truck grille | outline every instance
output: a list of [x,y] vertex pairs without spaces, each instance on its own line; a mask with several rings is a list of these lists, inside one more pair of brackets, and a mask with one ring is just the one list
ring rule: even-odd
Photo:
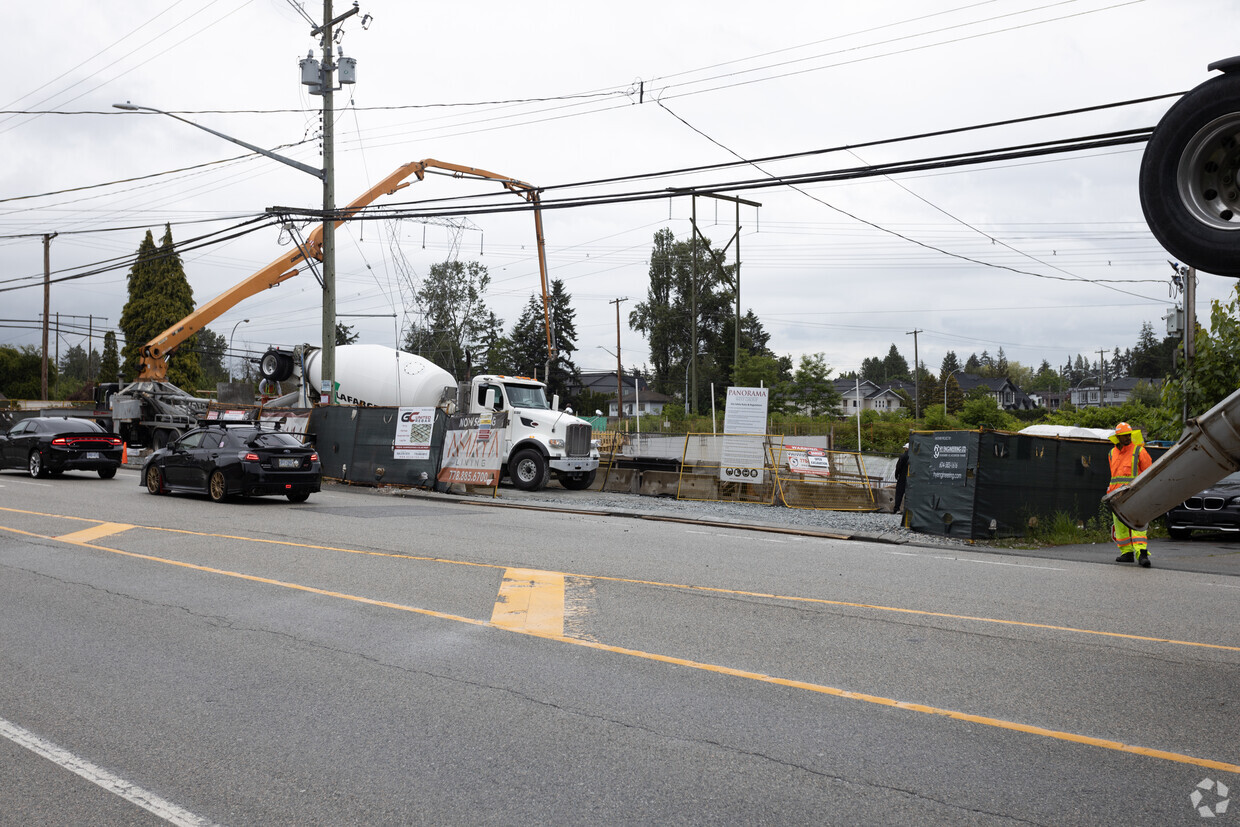
[[587,424],[573,424],[566,427],[566,455],[570,457],[579,457],[590,456],[590,445],[591,427]]

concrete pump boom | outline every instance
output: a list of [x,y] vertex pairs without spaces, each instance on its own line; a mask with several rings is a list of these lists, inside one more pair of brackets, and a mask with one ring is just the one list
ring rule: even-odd
[[[311,233],[304,248],[299,247],[289,251],[238,284],[204,304],[144,345],[139,356],[138,381],[166,381],[169,356],[181,344],[211,322],[246,298],[279,284],[297,274],[296,266],[312,258],[322,261],[322,224]],[[393,193],[409,185],[405,179],[412,175],[423,181],[427,169],[443,169],[459,179],[469,177],[499,181],[505,188],[524,198],[533,205],[548,351],[548,369],[556,355],[550,314],[547,272],[539,196],[537,188],[525,182],[477,168],[426,159],[403,165],[338,212],[337,226],[380,197]]]

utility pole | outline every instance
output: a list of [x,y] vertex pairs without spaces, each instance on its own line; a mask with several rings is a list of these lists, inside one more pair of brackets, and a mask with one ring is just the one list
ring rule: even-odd
[[[696,220],[696,200],[699,196],[734,202],[735,206],[735,229],[732,237],[724,247],[723,252],[726,256],[727,249],[735,242],[736,246],[734,347],[732,377],[735,381],[736,369],[739,358],[739,344],[741,320],[740,273],[741,269],[739,208],[742,204],[756,208],[761,207],[761,203],[748,200],[733,196],[726,196],[708,192],[700,193],[692,194],[692,207],[691,221],[693,238],[701,240],[706,251],[710,256],[719,270],[721,282],[724,278],[723,264],[721,260],[716,258],[710,243],[698,228]],[[694,262],[694,299],[696,299],[696,256]],[[694,317],[695,328],[694,341],[696,355],[696,311]],[[695,404],[696,402],[696,382],[695,384]]]
[[616,353],[617,361],[617,430],[619,430],[619,425],[623,418],[622,399],[623,401],[622,388],[621,332],[620,321],[620,304],[628,300],[626,296],[622,298],[618,298],[609,302],[616,305],[617,343],[617,349]]
[[918,334],[922,332],[919,328],[905,334],[914,336],[914,368],[913,372],[914,386],[915,410],[915,421],[920,418],[919,395],[919,367],[918,344]]
[[321,386],[326,386],[328,403],[334,406],[336,399],[334,378],[335,374],[336,273],[334,175],[334,108],[333,91],[335,66],[332,58],[333,32],[332,0],[324,0],[323,7],[321,86],[323,99],[322,118],[323,142],[323,212],[322,234],[323,272]]
[[48,357],[50,310],[50,241],[58,234],[52,233],[42,235],[43,243],[44,284],[43,295],[42,358],[41,363],[41,394],[44,401],[48,400],[48,377],[49,373],[48,364]]

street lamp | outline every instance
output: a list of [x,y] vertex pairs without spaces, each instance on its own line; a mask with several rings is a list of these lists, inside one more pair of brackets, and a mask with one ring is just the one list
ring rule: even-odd
[[947,405],[947,382],[955,372],[963,372],[963,368],[951,370],[944,380],[944,413],[946,417],[948,412]]
[[238,326],[243,323],[249,323],[250,319],[243,319],[235,324],[230,334],[229,341],[229,355],[230,361],[229,380],[232,381],[232,374],[231,370],[232,364],[232,355],[233,349],[232,344],[235,333]]

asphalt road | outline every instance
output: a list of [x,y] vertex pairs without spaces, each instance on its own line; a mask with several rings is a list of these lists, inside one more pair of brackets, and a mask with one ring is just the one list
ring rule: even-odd
[[275,497],[217,505],[204,498],[147,495],[130,469],[111,481],[71,474],[46,481],[0,472],[0,824],[718,824],[1187,824],[1240,821],[1240,578],[1157,566],[1150,570],[1047,555],[845,541],[607,516],[495,508],[459,498],[395,497],[335,486],[297,507]]

